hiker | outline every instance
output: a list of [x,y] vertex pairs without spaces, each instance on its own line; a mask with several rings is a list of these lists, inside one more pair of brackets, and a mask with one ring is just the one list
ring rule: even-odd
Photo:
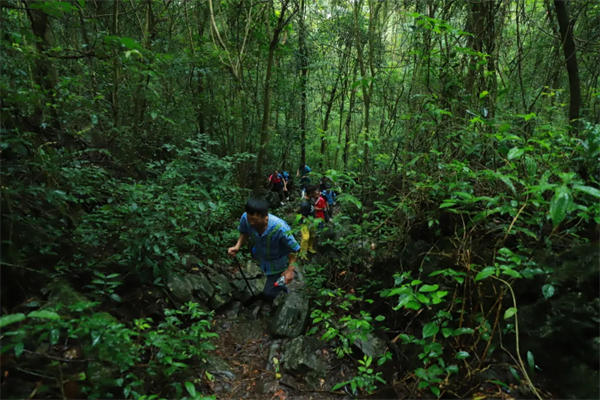
[[317,187],[313,185],[308,185],[304,191],[304,195],[300,205],[300,213],[302,217],[302,225],[301,230],[302,238],[300,246],[300,254],[305,259],[308,252],[315,253],[314,244],[316,236],[316,230],[311,226],[312,222],[310,217],[315,217],[315,210],[314,203],[318,193]]
[[286,200],[290,201],[289,200],[290,193],[292,189],[290,179],[290,175],[288,171],[284,171],[282,174],[284,181],[284,188]]
[[328,209],[327,201],[317,189],[316,194],[316,199],[314,207],[315,211],[315,218],[323,220],[319,223],[318,228],[319,230],[323,228],[323,222],[328,222],[328,214],[327,207]]
[[310,185],[310,178],[308,175],[312,172],[310,168],[305,164],[300,164],[300,165],[297,171],[297,177],[300,177],[300,184],[303,190],[309,185]]
[[276,170],[269,176],[267,181],[271,186],[271,191],[278,193],[281,205],[284,205],[283,201],[285,198],[284,191],[287,191],[287,186],[285,181],[282,175]]
[[323,191],[322,192],[322,196],[327,200],[328,206],[328,211],[330,220],[333,216],[333,207],[335,206],[336,196],[335,192],[331,190],[331,186],[327,185],[325,190]]
[[286,286],[293,280],[297,257],[296,253],[300,250],[300,246],[295,239],[289,226],[285,221],[269,213],[269,204],[264,200],[256,198],[250,198],[247,202],[244,213],[241,218],[238,228],[240,234],[236,245],[228,249],[228,254],[234,258],[248,238],[252,237],[254,244],[252,251],[253,257],[260,261],[260,266],[267,276],[267,280],[263,294],[264,299],[270,302],[285,288],[274,285],[280,276],[284,276]]

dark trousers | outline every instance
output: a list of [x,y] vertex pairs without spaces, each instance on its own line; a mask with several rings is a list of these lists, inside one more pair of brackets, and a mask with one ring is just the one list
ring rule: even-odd
[[276,274],[267,276],[266,284],[263,292],[263,296],[264,300],[268,302],[272,302],[277,296],[281,292],[285,290],[284,287],[279,286],[279,287],[274,286],[275,282],[280,278],[281,274]]
[[272,188],[271,190],[278,193],[280,201],[283,201],[284,199],[284,187],[283,182],[278,182],[280,183],[274,183],[272,184]]

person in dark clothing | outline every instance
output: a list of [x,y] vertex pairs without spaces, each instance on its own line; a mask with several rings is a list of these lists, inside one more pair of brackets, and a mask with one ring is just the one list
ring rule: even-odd
[[283,201],[285,198],[284,191],[287,191],[286,182],[283,176],[276,170],[268,177],[268,182],[270,185],[272,191],[278,193],[281,205],[284,205]]
[[312,172],[310,168],[305,164],[300,164],[300,165],[297,171],[297,177],[300,177],[300,184],[302,188],[302,189],[306,189],[307,186],[310,185],[310,178],[308,175]]
[[252,251],[253,257],[260,261],[260,266],[267,276],[267,281],[263,294],[264,299],[271,302],[284,288],[273,286],[280,276],[284,276],[286,285],[293,280],[297,257],[297,252],[301,249],[294,237],[290,228],[286,222],[268,212],[269,203],[262,199],[250,198],[246,205],[246,211],[241,217],[238,229],[240,234],[236,245],[228,249],[228,254],[234,258],[248,238],[252,237],[254,244]]

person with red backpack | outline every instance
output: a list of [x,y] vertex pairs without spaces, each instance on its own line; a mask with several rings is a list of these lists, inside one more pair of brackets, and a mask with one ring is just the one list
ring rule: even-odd
[[284,191],[287,191],[286,182],[282,175],[276,170],[268,177],[268,182],[271,187],[271,190],[278,193],[281,205],[284,205],[283,201],[285,197],[284,195]]

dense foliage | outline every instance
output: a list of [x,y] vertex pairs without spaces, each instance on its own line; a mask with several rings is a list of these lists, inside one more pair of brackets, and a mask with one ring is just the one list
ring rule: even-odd
[[[205,268],[221,262],[225,249],[235,240],[235,222],[250,191],[260,192],[266,174],[275,168],[293,173],[303,161],[332,180],[340,194],[340,207],[319,258],[304,264],[315,306],[308,332],[331,344],[339,358],[356,360],[355,375],[338,384],[357,395],[374,392],[391,378],[384,372],[395,369],[412,395],[465,397],[492,364],[504,364],[511,375],[486,379],[507,388],[511,379],[541,398],[548,394],[535,382],[540,373],[554,380],[552,362],[519,344],[519,337],[547,338],[563,324],[580,323],[585,349],[598,349],[597,247],[600,221],[600,84],[599,56],[600,5],[594,1],[456,1],[363,0],[193,1],[159,0],[68,1],[8,0],[0,2],[2,238],[2,362],[24,362],[26,374],[45,377],[37,395],[64,396],[70,381],[92,398],[202,397],[186,371],[210,350],[210,314],[192,304],[164,306],[157,319],[135,317],[120,323],[113,315],[134,286],[162,290],[169,273],[186,267]],[[584,349],[569,365],[585,364],[579,396],[597,396],[598,361],[584,361]],[[596,265],[566,262],[568,271],[551,260],[589,243],[596,248]],[[382,354],[357,356],[355,343],[379,332],[390,340]],[[544,322],[520,321],[521,305],[537,305],[544,300]],[[53,347],[77,343],[81,357],[58,356]],[[65,358],[87,360],[85,372]],[[551,384],[545,389],[560,395],[561,388]],[[70,293],[69,283],[87,296]],[[575,284],[567,276],[586,276]],[[36,365],[40,353],[48,365]],[[532,328],[525,335],[518,322]]]

